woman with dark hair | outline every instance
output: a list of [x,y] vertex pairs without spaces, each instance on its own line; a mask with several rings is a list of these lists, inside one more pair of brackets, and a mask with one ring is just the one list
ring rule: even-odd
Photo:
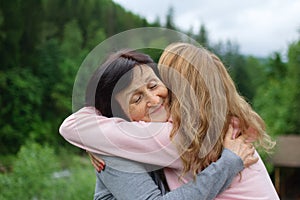
[[[101,112],[101,115],[108,117],[119,117],[124,119],[128,121],[135,121],[134,119],[130,119],[130,115],[126,114],[121,107],[122,101],[118,102],[118,101],[114,94],[119,94],[128,87],[133,82],[134,72],[133,68],[140,68],[141,70],[145,66],[153,71],[155,76],[159,76],[158,71],[156,65],[150,57],[150,56],[127,49],[127,50],[118,51],[114,54],[110,55],[108,59],[95,71],[88,84],[86,94],[86,106],[94,107]],[[149,174],[153,179],[158,186],[161,191],[165,191],[166,183],[163,183],[164,177],[162,170],[158,170],[154,172],[149,172]],[[161,87],[160,88],[161,92],[162,91],[159,95],[166,99],[168,92],[166,87],[162,84],[158,78],[157,79]],[[159,87],[157,83],[155,87]],[[163,121],[167,121],[166,117]],[[152,121],[155,120],[152,116]],[[146,122],[148,120],[142,119]],[[99,188],[97,185],[96,189]]]
[[[227,188],[234,176],[246,166],[255,163],[258,159],[251,157],[254,151],[251,145],[247,144],[242,136],[234,140],[230,139],[233,131],[230,125],[224,140],[224,149],[219,159],[212,163],[195,177],[195,181],[184,185],[164,195],[165,191],[161,182],[155,182],[148,173],[149,169],[158,169],[154,165],[166,168],[165,161],[169,163],[168,167],[180,168],[181,164],[176,147],[169,139],[169,135],[162,133],[170,132],[172,125],[169,121],[168,102],[168,90],[154,72],[153,62],[149,56],[133,51],[127,50],[118,52],[109,57],[107,61],[97,70],[88,85],[86,102],[88,107],[83,109],[67,118],[60,128],[60,132],[70,143],[94,153],[98,153],[97,140],[101,140],[108,135],[114,137],[111,129],[107,129],[105,124],[100,123],[98,127],[99,135],[95,134],[95,130],[89,130],[90,125],[100,120],[105,120],[105,117],[121,117],[130,121],[140,121],[149,122],[158,121],[167,123],[146,123],[130,122],[131,128],[122,127],[122,123],[128,123],[118,118],[112,118],[125,134],[119,136],[121,141],[126,136],[132,145],[120,142],[125,148],[121,146],[115,146],[108,140],[102,144],[104,149],[108,148],[107,152],[101,152],[101,158],[106,162],[106,169],[97,174],[97,182],[95,194],[95,199],[213,199],[222,191]],[[125,135],[135,128],[136,135]],[[131,159],[131,161],[117,157],[111,157],[106,155],[120,156]],[[156,134],[151,137],[142,137],[154,131]],[[94,119],[89,117],[95,111],[98,115]],[[158,144],[149,143],[154,137]],[[71,130],[76,130],[76,134],[68,135]],[[140,150],[146,149],[150,150],[140,154]],[[141,164],[140,162],[149,163],[153,165]],[[89,137],[89,141],[84,140]],[[159,190],[157,185],[161,186]]]
[[[116,94],[123,90],[132,82],[133,78],[133,68],[139,65],[146,65],[152,69],[156,76],[160,76],[159,75],[156,65],[150,57],[150,56],[127,49],[119,51],[109,56],[109,57],[94,73],[88,84],[86,94],[86,106],[92,106],[99,110],[103,116],[110,117],[119,117],[131,121],[128,117],[124,112],[117,101],[116,98],[112,98],[113,92]],[[118,88],[116,86],[118,82]]]

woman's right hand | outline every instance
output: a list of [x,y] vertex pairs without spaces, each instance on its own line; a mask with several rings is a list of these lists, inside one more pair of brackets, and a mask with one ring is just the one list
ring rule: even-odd
[[255,149],[252,143],[247,141],[248,138],[247,138],[242,134],[236,138],[234,139],[232,138],[233,130],[234,132],[232,125],[229,125],[229,127],[224,140],[224,147],[232,151],[233,152],[242,159],[243,162],[245,167],[247,167],[257,162],[259,158],[254,156],[255,150]]
[[94,167],[98,173],[102,171],[103,169],[104,171],[105,166],[105,162],[101,159],[99,157],[95,156],[91,153],[87,151],[88,154],[91,162]]

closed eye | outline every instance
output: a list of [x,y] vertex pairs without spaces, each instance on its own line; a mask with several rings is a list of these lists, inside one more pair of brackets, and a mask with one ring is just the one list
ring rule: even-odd
[[156,88],[158,84],[157,83],[156,81],[152,81],[148,84],[148,88],[152,89]]
[[142,94],[135,94],[131,99],[131,101],[129,102],[137,104],[141,101],[142,97]]
[[141,95],[139,95],[138,98],[136,98],[134,102],[137,103],[139,103],[141,99]]

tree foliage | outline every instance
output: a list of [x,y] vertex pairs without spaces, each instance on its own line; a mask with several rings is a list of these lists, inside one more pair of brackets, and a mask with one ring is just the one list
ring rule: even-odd
[[300,134],[300,117],[299,113],[300,109],[300,92],[299,88],[300,82],[300,40],[289,45],[288,56],[288,61],[284,63],[279,53],[274,53],[273,57],[271,57],[266,67],[266,78],[264,84],[259,88],[254,102],[256,107],[258,108],[266,121],[269,128],[270,133],[274,135],[289,134]]
[[166,23],[165,27],[169,29],[177,29],[175,28],[174,15],[174,9],[173,7],[169,7],[168,12],[166,18]]
[[68,0],[64,1],[58,0],[31,0],[27,1],[14,0],[0,2],[0,103],[2,108],[0,114],[0,134],[1,138],[0,149],[1,154],[16,153],[28,137],[42,143],[46,142],[55,145],[64,143],[58,132],[59,125],[66,116],[71,113],[72,89],[77,71],[88,52],[107,37],[122,31],[136,27],[151,26],[146,20],[126,10],[109,0],[96,0],[78,1]]
[[201,24],[200,29],[198,35],[197,34],[195,38],[196,40],[196,41],[200,43],[203,46],[207,48],[209,48],[209,44],[208,35],[206,28],[204,24]]

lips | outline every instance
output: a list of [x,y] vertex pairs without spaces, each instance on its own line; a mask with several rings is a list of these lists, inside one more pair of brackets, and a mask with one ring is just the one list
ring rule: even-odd
[[157,106],[156,107],[151,109],[150,115],[153,114],[154,114],[160,111],[163,107],[163,105],[161,104]]
[[168,114],[163,104],[160,104],[155,107],[152,107],[149,111],[149,113],[150,121],[155,122],[166,122],[168,118]]

